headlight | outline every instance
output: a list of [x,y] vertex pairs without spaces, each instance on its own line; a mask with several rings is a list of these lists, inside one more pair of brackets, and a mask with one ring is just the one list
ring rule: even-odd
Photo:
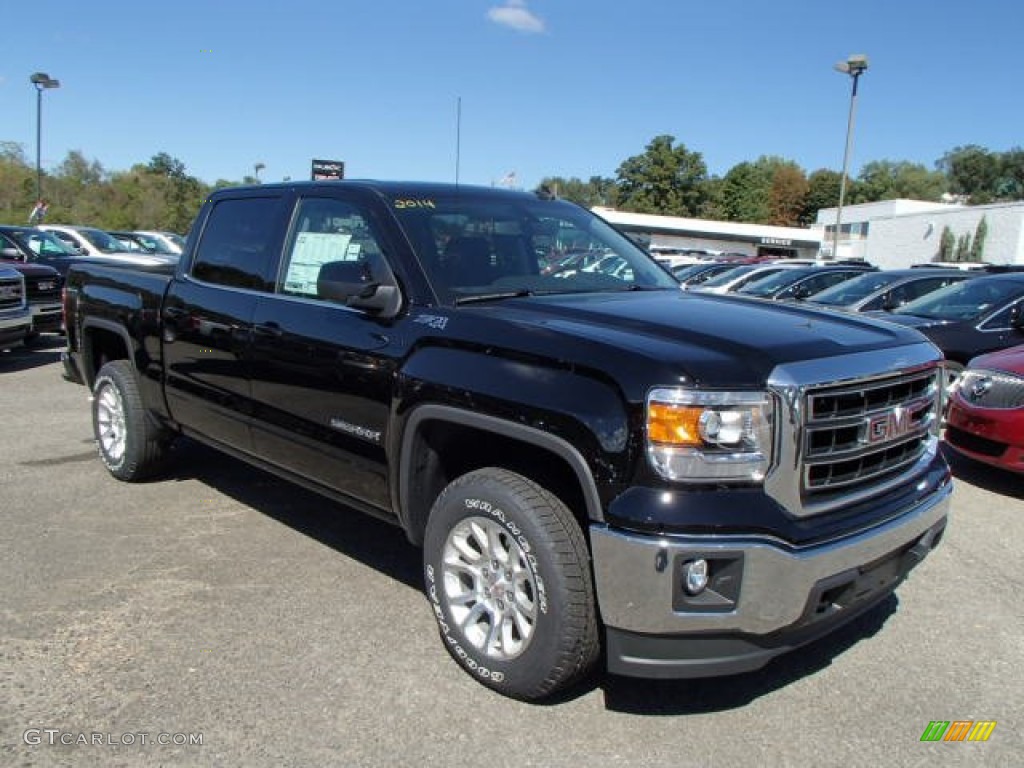
[[650,391],[647,400],[646,421],[648,458],[655,470],[666,479],[688,482],[761,482],[771,465],[773,444],[773,399],[765,392],[723,392],[660,388]]
[[1024,378],[1004,372],[978,369],[967,369],[960,378],[957,387],[960,397],[973,406],[996,409],[1014,409],[1024,407]]

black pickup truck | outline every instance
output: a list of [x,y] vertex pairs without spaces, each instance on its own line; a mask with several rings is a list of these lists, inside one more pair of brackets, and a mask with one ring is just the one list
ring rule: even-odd
[[652,677],[699,677],[744,672],[832,630],[881,601],[940,540],[946,522],[952,482],[937,447],[942,397],[941,355],[915,330],[801,307],[684,293],[666,270],[596,214],[548,195],[449,185],[349,181],[271,185],[217,191],[198,212],[181,262],[165,274],[89,264],[68,271],[65,376],[92,389],[94,429],[100,456],[113,476],[130,482],[154,472],[169,441],[184,434],[398,525],[423,551],[425,591],[447,650],[475,678],[508,696],[535,700],[566,686],[604,657],[613,673]]

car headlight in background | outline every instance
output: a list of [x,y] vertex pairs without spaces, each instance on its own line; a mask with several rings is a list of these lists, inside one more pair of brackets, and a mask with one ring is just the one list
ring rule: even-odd
[[957,385],[957,391],[962,399],[975,407],[998,409],[1014,409],[1024,407],[1024,378],[1004,372],[979,369],[968,369],[961,376]]
[[647,454],[654,469],[665,479],[689,482],[761,482],[770,467],[772,459],[774,402],[765,392],[727,392],[692,390],[677,388],[659,388],[651,391],[647,397],[646,420]]

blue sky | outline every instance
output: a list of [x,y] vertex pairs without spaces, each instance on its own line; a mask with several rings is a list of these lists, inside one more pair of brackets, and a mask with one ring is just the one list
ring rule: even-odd
[[971,142],[999,152],[1024,144],[1023,56],[1024,4],[1018,0],[897,0],[842,3],[829,0],[438,0],[179,0],[173,3],[38,0],[6,5],[0,51],[0,141],[20,142],[31,162],[35,159],[36,95],[28,75],[40,70],[61,81],[61,89],[44,93],[42,165],[51,169],[75,148],[110,170],[123,170],[162,151],[175,156],[202,180],[239,179],[261,162],[263,180],[308,179],[311,158],[342,159],[351,178],[454,180],[456,163],[457,102],[461,98],[460,181],[490,185],[514,171],[518,186],[533,188],[544,176],[613,177],[619,164],[660,134],[669,134],[703,156],[711,173],[721,175],[738,162],[775,154],[795,161],[807,171],[841,167],[851,80],[831,67],[854,52],[868,55],[871,67],[860,82],[851,171],[872,160],[909,160],[931,167],[948,149]]

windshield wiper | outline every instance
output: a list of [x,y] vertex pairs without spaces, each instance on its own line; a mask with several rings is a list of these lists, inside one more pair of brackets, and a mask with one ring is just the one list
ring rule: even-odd
[[457,297],[454,301],[456,306],[467,304],[514,298],[526,297],[534,295],[534,292],[526,289],[517,289],[508,291],[488,293]]

